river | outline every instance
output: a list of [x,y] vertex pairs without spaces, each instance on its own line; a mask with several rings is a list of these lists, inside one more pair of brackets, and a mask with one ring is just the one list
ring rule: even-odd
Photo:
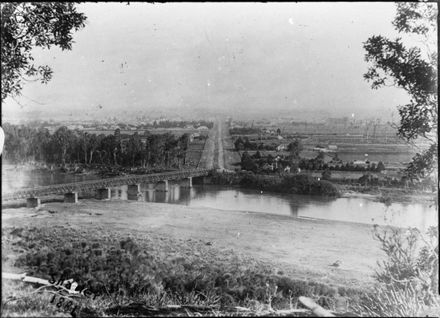
[[[297,218],[308,218],[381,225],[391,225],[401,227],[406,227],[410,226],[425,230],[430,226],[437,225],[437,215],[435,206],[421,203],[393,203],[389,206],[371,199],[358,197],[330,199],[313,196],[270,193],[265,193],[255,190],[209,185],[195,185],[192,189],[185,188],[176,183],[170,183],[169,192],[163,192],[149,190],[145,187],[141,187],[141,195],[138,199],[142,201],[185,205],[195,207],[207,207],[222,210],[228,210],[267,213],[290,216]],[[2,192],[6,193],[23,188],[96,179],[98,177],[91,175],[78,175],[38,170],[29,170],[9,168],[2,170]],[[112,188],[111,194],[113,200],[127,200],[127,185],[116,188]]]

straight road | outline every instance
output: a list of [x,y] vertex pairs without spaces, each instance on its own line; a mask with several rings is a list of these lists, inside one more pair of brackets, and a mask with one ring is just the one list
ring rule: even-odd
[[209,132],[198,168],[215,169],[219,171],[234,171],[234,163],[240,162],[241,159],[239,154],[233,150],[233,144],[229,132],[229,128],[223,118],[217,118],[212,129]]
[[218,158],[217,163],[220,171],[233,171],[237,168],[236,164],[240,163],[241,159],[240,155],[234,150],[234,146],[231,137],[229,133],[229,128],[224,119],[217,119],[217,126],[218,127],[217,134],[217,140]]

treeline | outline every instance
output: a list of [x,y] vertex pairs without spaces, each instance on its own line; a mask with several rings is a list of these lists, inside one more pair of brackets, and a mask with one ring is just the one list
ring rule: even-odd
[[317,180],[309,175],[301,174],[283,174],[276,177],[268,175],[262,175],[246,171],[248,172],[230,173],[224,173],[212,172],[212,182],[215,184],[226,185],[239,185],[243,187],[265,191],[284,193],[298,194],[319,195],[332,197],[336,197],[340,196],[340,193],[336,186],[325,180]]
[[[138,126],[138,127],[143,128],[183,128],[189,125],[193,126],[195,128],[202,127],[200,126],[205,126],[210,129],[214,126],[213,122],[209,121],[202,120],[194,121],[174,121],[166,120],[164,121],[154,121],[151,125],[150,123]],[[117,125],[121,126],[121,123]]]
[[136,133],[132,135],[98,135],[90,134],[77,130],[70,130],[65,127],[60,127],[52,135],[47,129],[41,128],[36,129],[23,126],[12,125],[7,123],[3,126],[5,133],[4,158],[14,163],[32,161],[37,161],[52,164],[62,165],[74,163],[115,165],[137,167],[179,167],[185,164],[185,152],[188,146],[189,140],[188,133],[178,137],[171,134],[164,134],[141,136]]
[[298,168],[305,170],[323,170],[346,171],[361,171],[380,172],[386,168],[381,160],[376,166],[376,163],[367,164],[366,166],[356,165],[352,162],[344,163],[336,157],[332,159],[333,163],[329,164],[324,162],[324,153],[319,153],[316,158],[308,159],[301,159],[298,164]]
[[242,153],[240,165],[241,163],[241,169],[244,170],[251,171],[255,173],[270,172],[279,172],[283,171],[285,167],[289,166],[294,166],[291,160],[289,160],[288,156],[281,155],[276,158],[269,154],[268,156],[262,157],[259,151],[252,155],[251,155],[246,151]]
[[239,135],[252,134],[256,134],[260,133],[260,129],[259,128],[247,127],[234,127],[236,128],[231,128],[229,131],[231,135]]
[[235,149],[239,151],[242,150],[260,150],[275,151],[277,147],[277,143],[267,144],[253,142],[250,142],[248,137],[243,137],[245,138],[238,137],[234,142]]

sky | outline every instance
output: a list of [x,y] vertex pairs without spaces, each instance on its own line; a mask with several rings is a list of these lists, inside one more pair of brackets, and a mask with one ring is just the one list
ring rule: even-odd
[[88,16],[85,28],[75,33],[72,51],[34,49],[35,62],[50,65],[54,72],[52,80],[47,85],[39,83],[26,83],[20,98],[6,100],[2,108],[3,121],[14,118],[50,118],[59,116],[86,117],[122,116],[130,112],[154,115],[161,112],[187,117],[205,113],[221,113],[235,117],[246,116],[288,116],[301,118],[305,114],[316,118],[349,116],[390,118],[396,114],[396,105],[407,103],[409,97],[403,90],[392,87],[373,90],[363,78],[368,66],[364,59],[365,52],[362,45],[370,36],[379,34],[392,38],[399,36],[391,24],[395,14],[395,5],[391,3],[308,2],[300,3],[176,3],[154,4],[137,2],[129,5],[125,3],[87,3],[78,5],[78,10]]

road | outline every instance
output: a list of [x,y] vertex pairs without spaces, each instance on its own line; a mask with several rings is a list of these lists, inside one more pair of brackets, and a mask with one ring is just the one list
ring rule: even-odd
[[215,146],[213,150],[213,167],[219,171],[233,171],[237,168],[235,164],[240,162],[241,159],[238,153],[234,151],[234,149],[231,137],[229,133],[229,128],[223,118],[217,118],[213,128],[212,138],[213,138]]
[[223,118],[217,118],[212,129],[209,132],[198,168],[207,169],[215,169],[218,171],[234,171],[237,166],[235,165],[241,161],[240,155],[236,152],[234,150],[232,139],[229,133],[229,128]]
[[214,168],[214,164],[215,142],[216,128],[215,124],[213,128],[209,131],[207,140],[206,140],[204,148],[198,166],[198,168],[205,169],[212,169]]
[[223,127],[224,122],[218,119],[217,122],[217,144],[216,148],[217,158],[217,169],[221,171],[225,170],[224,162],[224,158],[223,139]]

